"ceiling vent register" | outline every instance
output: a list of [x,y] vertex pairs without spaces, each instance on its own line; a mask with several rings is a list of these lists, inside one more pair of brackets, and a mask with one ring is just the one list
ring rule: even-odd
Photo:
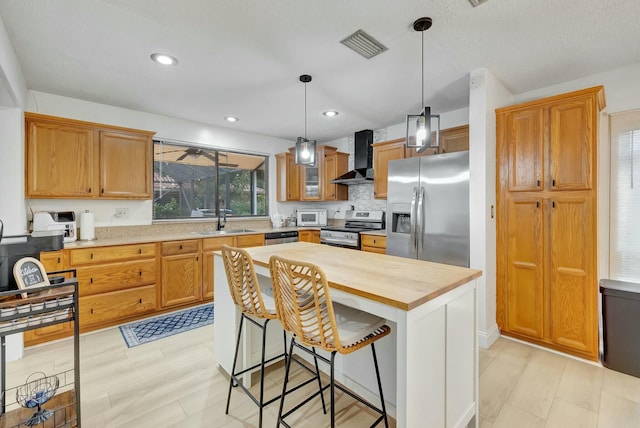
[[369,59],[389,49],[362,30],[360,29],[344,39],[340,42],[357,53],[366,58]]

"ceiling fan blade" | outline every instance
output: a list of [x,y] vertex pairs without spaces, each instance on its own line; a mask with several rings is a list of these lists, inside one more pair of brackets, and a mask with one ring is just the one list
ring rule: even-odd
[[214,162],[216,161],[216,158],[210,154],[204,151],[202,151],[199,153],[208,159]]
[[189,154],[185,152],[186,153],[184,153],[176,159],[176,161],[180,161],[187,157]]

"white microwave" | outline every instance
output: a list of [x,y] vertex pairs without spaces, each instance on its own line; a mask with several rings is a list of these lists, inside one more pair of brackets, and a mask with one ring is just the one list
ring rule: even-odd
[[301,210],[297,210],[297,226],[327,226],[327,209],[303,209]]

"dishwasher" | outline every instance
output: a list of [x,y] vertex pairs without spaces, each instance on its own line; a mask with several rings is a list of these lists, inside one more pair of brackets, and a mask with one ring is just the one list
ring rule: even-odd
[[294,242],[298,242],[298,231],[282,231],[280,232],[275,232],[265,233],[265,245],[272,245],[286,243]]

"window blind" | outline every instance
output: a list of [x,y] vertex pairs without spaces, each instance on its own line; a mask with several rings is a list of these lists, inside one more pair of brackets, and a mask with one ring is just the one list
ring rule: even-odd
[[611,167],[610,196],[610,278],[614,279],[640,282],[640,109],[616,114],[610,116]]

